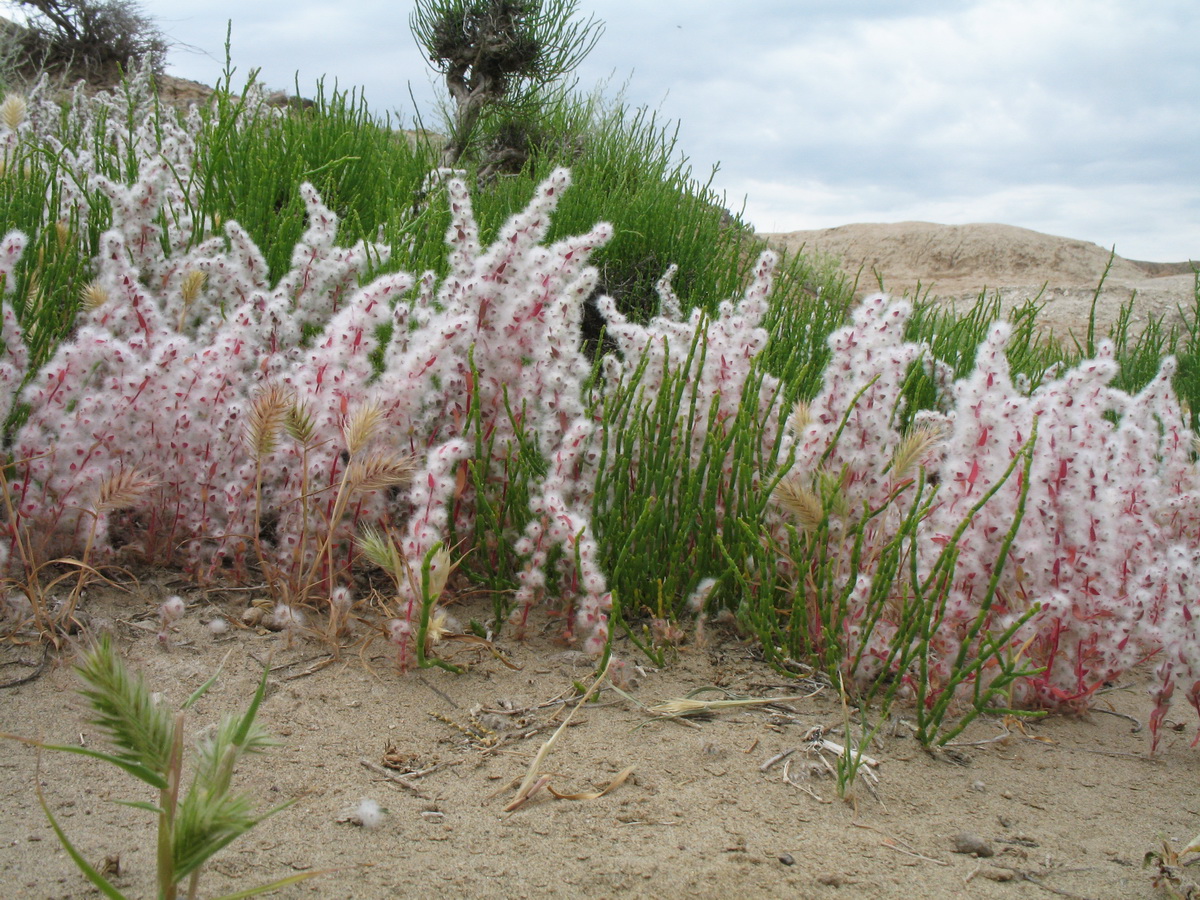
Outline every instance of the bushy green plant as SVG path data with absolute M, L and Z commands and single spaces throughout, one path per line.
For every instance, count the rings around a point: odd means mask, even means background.
M 233 790 L 232 778 L 242 756 L 259 753 L 274 743 L 254 721 L 268 685 L 266 669 L 250 705 L 241 716 L 228 716 L 213 732 L 196 742 L 194 776 L 184 789 L 185 713 L 215 683 L 216 674 L 194 692 L 174 715 L 154 699 L 142 678 L 129 672 L 105 635 L 83 658 L 77 670 L 85 685 L 80 690 L 95 712 L 94 724 L 106 733 L 113 748 L 110 752 L 81 746 L 48 744 L 8 734 L 0 735 L 45 749 L 84 755 L 115 766 L 158 792 L 157 801 L 117 801 L 127 806 L 149 812 L 157 818 L 156 888 L 159 900 L 175 900 L 186 883 L 186 897 L 196 899 L 202 867 L 215 853 L 291 802 L 257 813 L 249 797 Z M 62 829 L 41 792 L 39 776 L 37 791 L 40 803 L 56 835 L 78 868 L 106 896 L 118 900 L 126 896 L 84 858 Z M 307 872 L 223 896 L 224 900 L 260 895 L 313 877 L 319 872 Z
M 929 683 L 929 741 L 939 735 L 938 699 L 1009 677 L 1024 663 L 1056 672 L 1021 679 L 1029 703 L 1079 704 L 1133 652 L 1187 651 L 1188 617 L 1164 595 L 1145 602 L 1180 621 L 1170 634 L 1130 622 L 1134 643 L 1097 652 L 1061 584 L 1079 577 L 1086 606 L 1095 582 L 1122 570 L 1118 563 L 1083 572 L 1072 561 L 1118 559 L 1122 542 L 1076 515 L 1115 489 L 1093 482 L 1106 466 L 1071 469 L 1077 457 L 1108 451 L 1129 458 L 1156 494 L 1129 496 L 1121 525 L 1155 548 L 1159 528 L 1178 554 L 1187 554 L 1187 515 L 1163 517 L 1172 491 L 1189 497 L 1190 455 L 1170 390 L 1171 364 L 1149 375 L 1150 360 L 1171 349 L 1195 350 L 1195 331 L 1156 332 L 1066 348 L 1041 339 L 1030 306 L 996 327 L 997 301 L 985 299 L 966 315 L 868 301 L 855 315 L 857 332 L 839 334 L 850 301 L 845 283 L 797 256 L 779 268 L 692 172 L 654 116 L 562 92 L 530 121 L 529 156 L 517 171 L 488 179 L 428 174 L 432 153 L 371 119 L 363 103 L 336 93 L 304 113 L 270 110 L 253 86 L 236 99 L 226 83 L 212 107 L 179 118 L 140 94 L 133 82 L 125 99 L 30 105 L 30 118 L 0 132 L 7 159 L 22 161 L 15 208 L 34 233 L 6 236 L 0 266 L 14 314 L 5 320 L 4 384 L 30 415 L 21 432 L 12 528 L 67 546 L 94 530 L 102 550 L 117 533 L 154 559 L 184 558 L 209 574 L 219 564 L 243 578 L 249 554 L 301 573 L 291 592 L 305 601 L 334 592 L 353 566 L 358 525 L 393 526 L 410 572 L 446 573 L 438 544 L 468 558 L 463 573 L 497 591 L 497 616 L 550 599 L 592 650 L 608 644 L 607 609 L 653 654 L 679 637 L 678 618 L 726 607 L 760 635 L 775 662 L 799 652 L 886 671 L 890 652 L 832 627 L 846 584 L 815 590 L 805 622 L 795 612 L 796 574 L 852 549 L 861 523 L 861 562 L 883 566 L 929 610 L 945 602 L 955 621 L 933 614 L 940 663 L 924 673 L 887 674 Z M 816 497 L 850 497 L 822 546 L 790 532 L 767 502 L 803 450 Z M 907 469 L 875 470 L 933 418 L 954 436 L 936 491 L 955 502 L 929 505 L 933 480 L 865 495 Z M 242 417 L 274 384 L 282 412 L 311 413 L 316 430 L 247 456 Z M 53 282 L 87 290 L 83 326 L 58 348 L 53 366 L 25 365 L 20 338 L 53 344 L 73 326 L 33 289 Z M 156 489 L 143 509 L 90 521 L 104 478 L 150 468 Z M 396 578 L 403 640 L 432 631 L 433 593 Z M 347 467 L 394 461 L 401 452 L 415 458 L 412 484 L 364 476 L 349 503 Z M 1050 586 L 1061 595 L 1026 650 L 1011 632 Z M 830 433 L 844 416 L 848 377 L 881 378 L 852 413 L 850 447 Z M 812 435 L 786 434 L 784 410 L 825 391 Z M 355 457 L 347 423 L 374 407 L 386 423 Z M 587 307 L 606 328 L 603 361 L 581 353 Z M 1054 410 L 1056 438 L 1027 450 L 1031 416 Z M 1146 387 L 1135 397 L 1109 384 L 1124 358 Z M 1026 518 L 1016 514 L 1032 477 L 1053 489 Z M 927 519 L 905 520 L 906 502 L 939 518 L 935 541 L 920 541 Z M 1080 657 L 1073 682 L 1058 650 L 1064 634 Z M 1161 717 L 1178 673 L 1166 666 L 1156 714 Z M 49 233 L 62 219 L 73 238 L 56 254 Z M 948 562 L 938 563 L 940 544 L 966 521 Z M 1167 573 L 1171 561 L 1149 554 L 1135 561 Z M 1066 564 L 1034 557 L 1063 542 Z M 1048 458 L 1043 449 L 1070 445 L 1078 456 Z M 1064 512 L 1054 498 L 1067 489 L 1079 500 Z M 1001 471 L 1032 452 L 1038 467 Z M 902 565 L 919 551 L 924 568 L 915 576 Z M 1023 518 L 1022 532 L 1007 549 L 1003 537 Z M 573 179 L 552 164 L 573 162 Z M 981 508 L 977 494 L 1000 490 Z M 985 585 L 1001 572 L 994 598 Z
M 16 0 L 29 14 L 29 25 L 19 29 L 15 39 L 24 54 L 21 63 L 27 77 L 36 72 L 51 71 L 71 79 L 82 78 L 107 82 L 142 62 L 161 72 L 168 46 L 160 30 L 135 0 Z
M 434 68 L 444 75 L 454 106 L 448 122 L 450 134 L 442 155 L 442 166 L 456 166 L 471 146 L 479 119 L 498 108 L 528 107 L 531 92 L 567 77 L 594 47 L 604 27 L 594 19 L 575 20 L 579 0 L 417 0 L 409 19 L 413 35 Z M 474 160 L 485 167 L 501 160 L 509 146 L 496 147 Z

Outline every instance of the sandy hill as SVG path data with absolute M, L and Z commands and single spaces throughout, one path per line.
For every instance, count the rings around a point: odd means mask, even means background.
M 922 221 L 887 224 L 853 224 L 828 229 L 764 235 L 773 245 L 791 252 L 817 253 L 835 257 L 850 279 L 857 278 L 860 293 L 878 289 L 880 281 L 891 293 L 911 295 L 918 290 L 953 303 L 972 300 L 983 291 L 998 291 L 1009 306 L 1040 294 L 1045 303 L 1044 320 L 1056 331 L 1075 330 L 1086 320 L 1093 294 L 1111 254 L 1109 250 L 1095 244 L 1001 224 L 941 225 Z M 1117 257 L 1113 261 L 1098 308 L 1102 320 L 1110 322 L 1120 305 L 1136 293 L 1135 319 L 1143 323 L 1151 314 L 1177 318 L 1179 306 L 1193 304 L 1195 283 L 1191 263 L 1147 263 Z

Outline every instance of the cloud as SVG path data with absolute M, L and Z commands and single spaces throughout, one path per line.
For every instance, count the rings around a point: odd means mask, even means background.
M 1183 33 L 1200 22 L 1200 11 L 1181 3 L 1165 4 L 1162 15 L 1147 15 L 1145 8 L 1125 1 L 1044 3 L 1021 0 L 985 0 L 888 14 L 862 15 L 857 4 L 816 19 L 798 33 L 768 22 L 754 47 L 732 48 L 748 72 L 744 80 L 730 67 L 716 67 L 694 82 L 673 85 L 669 104 L 692 112 L 680 134 L 694 161 L 724 159 L 718 182 L 736 207 L 748 193 L 750 219 L 792 223 L 813 216 L 801 204 L 817 207 L 821 226 L 863 220 L 1005 221 L 1105 243 L 1115 240 L 1148 257 L 1200 255 L 1196 231 L 1185 224 L 1196 220 L 1197 144 L 1200 128 L 1194 85 L 1200 82 L 1200 64 Z
M 1191 0 L 923 0 L 921 4 L 879 0 L 763 0 L 737 5 L 724 0 L 594 0 L 579 7 L 605 21 L 606 33 L 578 73 L 582 90 L 607 80 L 610 95 L 623 85 L 628 104 L 648 107 L 679 124 L 679 145 L 702 180 L 720 162 L 716 184 L 735 208 L 748 193 L 755 220 L 789 223 L 820 217 L 823 224 L 911 218 L 1002 221 L 1109 244 L 1133 245 L 1148 258 L 1200 257 L 1195 186 L 1200 183 L 1200 58 L 1193 41 L 1200 28 L 1200 5 Z M 257 66 L 268 86 L 291 88 L 297 71 L 302 94 L 324 74 L 327 86 L 362 86 L 372 109 L 436 121 L 442 87 L 413 42 L 406 19 L 410 5 L 387 0 L 258 0 L 156 0 L 147 7 L 168 34 L 209 54 L 171 53 L 175 73 L 212 83 L 221 72 L 226 19 L 233 19 L 235 82 Z

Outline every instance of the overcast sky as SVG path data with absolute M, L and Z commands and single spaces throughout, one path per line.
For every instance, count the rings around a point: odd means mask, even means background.
M 1200 258 L 1200 4 L 1192 0 L 580 0 L 580 10 L 605 22 L 605 34 L 578 74 L 583 88 L 610 78 L 632 104 L 649 106 L 680 125 L 680 147 L 703 179 L 719 163 L 716 186 L 761 231 L 787 231 L 861 222 L 1001 222 L 1098 243 L 1130 258 L 1164 261 Z M 147 0 L 140 5 L 179 46 L 169 54 L 168 72 L 212 84 L 223 68 L 226 21 L 232 20 L 232 58 L 240 79 L 257 66 L 268 86 L 310 92 L 317 79 L 362 89 L 372 110 L 397 112 L 408 124 L 415 109 L 435 123 L 440 84 L 425 63 L 408 29 L 409 2 L 398 0 Z

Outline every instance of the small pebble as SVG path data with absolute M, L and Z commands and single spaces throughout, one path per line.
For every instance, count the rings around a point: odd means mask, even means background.
M 1006 869 L 990 867 L 981 870 L 979 874 L 983 877 L 996 882 L 1009 882 L 1016 879 L 1016 872 Z
M 516 727 L 516 723 L 511 716 L 507 716 L 495 713 L 484 713 L 477 716 L 476 720 L 481 726 L 489 731 L 496 733 L 503 733 L 511 731 Z
M 792 866 L 795 862 L 794 858 L 791 854 L 784 852 L 777 857 L 780 863 L 786 866 Z
M 969 854 L 979 858 L 985 858 L 994 856 L 994 850 L 990 842 L 971 832 L 960 832 L 953 837 L 954 853 Z

